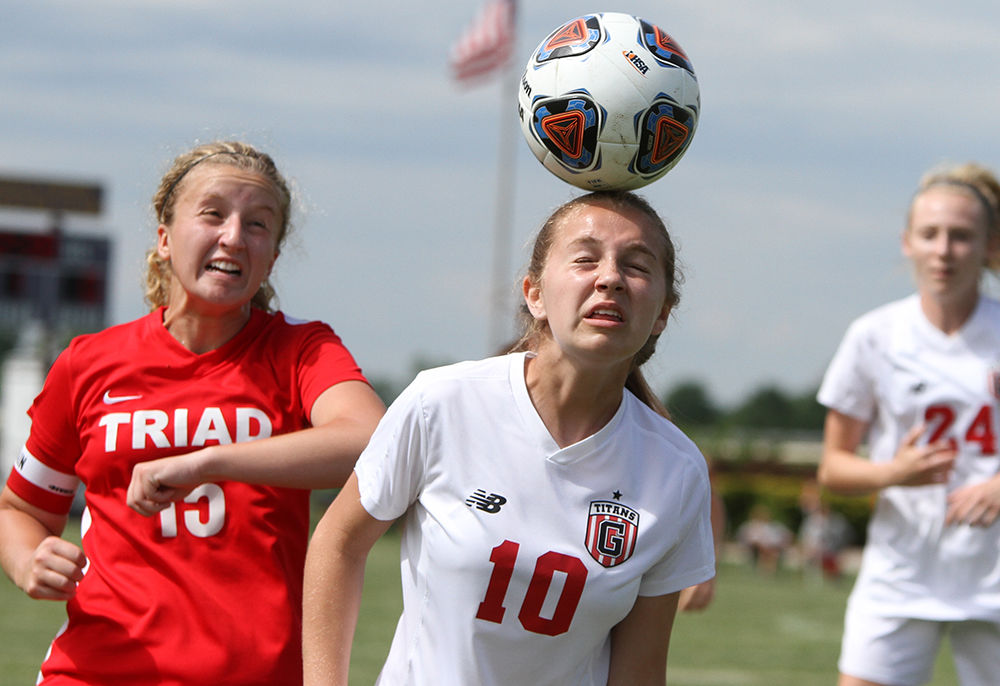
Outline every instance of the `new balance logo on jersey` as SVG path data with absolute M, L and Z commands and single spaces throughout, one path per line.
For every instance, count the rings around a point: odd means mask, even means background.
M 474 493 L 467 498 L 465 502 L 467 506 L 472 507 L 487 513 L 492 514 L 498 513 L 507 500 L 504 496 L 494 493 L 488 494 L 482 489 L 477 489 Z

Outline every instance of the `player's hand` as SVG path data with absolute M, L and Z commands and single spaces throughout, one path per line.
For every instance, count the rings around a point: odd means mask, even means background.
M 946 515 L 946 524 L 965 524 L 984 527 L 992 525 L 997 519 L 1000 514 L 1000 477 L 995 477 L 987 481 L 957 489 L 948 496 L 948 509 Z
M 87 561 L 82 549 L 77 545 L 56 536 L 47 536 L 37 547 L 27 561 L 26 567 L 15 581 L 20 588 L 32 599 L 67 600 L 75 595 L 78 582 L 83 578 Z
M 699 584 L 683 589 L 680 594 L 678 606 L 679 610 L 687 612 L 704 610 L 708 607 L 714 598 L 715 592 L 715 577 Z
M 940 441 L 930 444 L 918 445 L 920 438 L 926 428 L 922 423 L 910 430 L 905 437 L 892 461 L 891 467 L 894 474 L 893 485 L 916 486 L 946 483 L 953 467 L 957 452 L 953 444 L 947 441 Z
M 167 508 L 173 502 L 182 500 L 204 480 L 197 470 L 196 452 L 183 455 L 159 459 L 137 464 L 133 469 L 131 481 L 127 493 L 127 505 L 144 516 L 154 515 Z

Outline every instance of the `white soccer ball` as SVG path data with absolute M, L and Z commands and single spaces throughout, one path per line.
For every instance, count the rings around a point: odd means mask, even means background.
M 566 182 L 588 190 L 628 190 L 642 187 L 663 176 L 678 163 L 692 141 L 700 110 L 699 86 L 691 64 L 681 47 L 665 32 L 643 19 L 622 13 L 597 13 L 574 18 L 551 33 L 533 52 L 522 76 L 518 99 L 521 127 L 530 148 L 546 168 Z

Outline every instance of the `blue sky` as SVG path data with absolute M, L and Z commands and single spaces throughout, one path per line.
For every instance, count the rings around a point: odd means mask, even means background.
M 551 209 L 578 193 L 538 165 L 516 129 L 514 93 L 508 81 L 462 90 L 448 78 L 447 51 L 480 7 L 479 1 L 411 3 L 399 0 L 267 2 L 158 1 L 69 3 L 40 0 L 5 7 L 0 33 L 0 173 L 103 183 L 108 194 L 105 214 L 98 220 L 70 216 L 68 231 L 108 233 L 115 241 L 110 320 L 117 323 L 142 315 L 141 267 L 155 230 L 148 199 L 171 158 L 194 143 L 221 137 L 245 139 L 271 152 L 300 193 L 295 239 L 278 261 L 276 276 L 282 310 L 332 323 L 370 375 L 407 381 L 416 359 L 441 362 L 485 356 L 494 349 L 489 316 L 499 127 L 510 127 L 517 147 L 509 276 L 510 294 L 526 259 L 525 244 Z M 514 79 L 534 46 L 561 22 L 591 11 L 622 11 L 642 16 L 667 30 L 686 50 L 700 79 L 703 113 L 694 142 L 679 166 L 641 193 L 669 220 L 686 271 L 681 304 L 647 370 L 660 391 L 685 378 L 702 380 L 720 402 L 731 403 L 769 382 L 798 393 L 816 385 L 849 320 L 866 310 L 911 291 L 911 279 L 897 245 L 906 205 L 920 173 L 939 162 L 972 159 L 1000 167 L 1000 8 L 993 2 L 754 2 L 614 2 L 603 5 L 550 0 L 522 4 Z M 33 216 L 4 214 L 0 224 L 31 226 Z

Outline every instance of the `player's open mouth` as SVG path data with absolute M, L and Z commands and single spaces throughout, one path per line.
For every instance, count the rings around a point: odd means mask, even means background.
M 235 263 L 227 261 L 217 260 L 209 263 L 206 268 L 207 271 L 214 271 L 234 275 L 239 275 L 241 272 L 240 266 Z
M 589 313 L 587 317 L 589 319 L 597 319 L 607 321 L 622 322 L 623 318 L 621 314 L 614 309 L 598 308 Z

